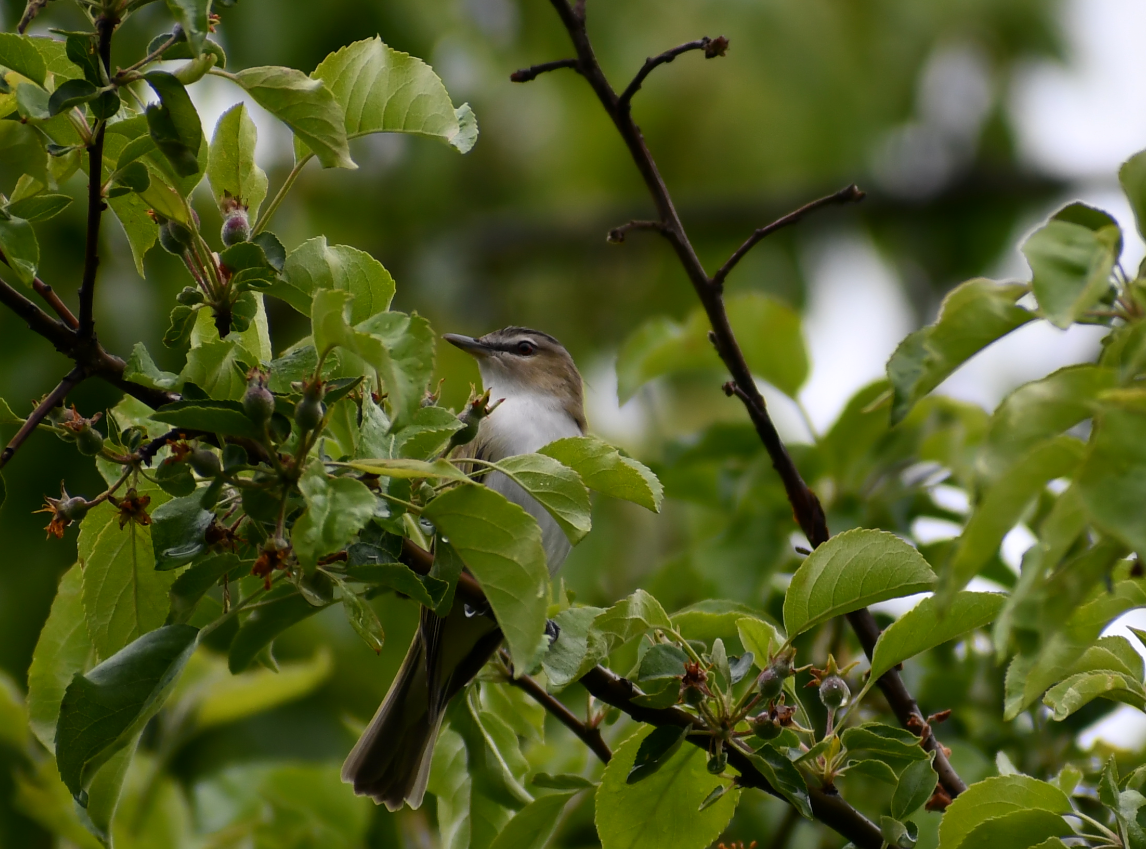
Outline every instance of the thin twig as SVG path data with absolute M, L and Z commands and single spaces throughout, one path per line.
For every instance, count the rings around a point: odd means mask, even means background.
M 76 365 L 39 404 L 0 454 L 0 468 L 7 464 L 27 438 L 55 407 L 59 406 L 70 391 L 84 379 L 85 375 L 80 367 Z
M 530 676 L 524 675 L 518 677 L 509 677 L 507 683 L 522 690 L 544 708 L 584 742 L 587 746 L 602 762 L 607 764 L 612 759 L 612 751 L 602 737 L 599 728 L 590 726 L 581 720 Z M 510 663 L 508 652 L 503 649 L 501 654 L 506 663 Z
M 63 353 L 69 353 L 74 345 L 75 337 L 71 330 L 59 320 L 54 319 L 24 295 L 8 284 L 0 280 L 0 301 L 28 324 L 29 328 L 52 343 L 57 350 Z
M 566 0 L 550 0 L 573 44 L 579 60 L 579 70 L 592 88 L 623 139 L 652 197 L 666 236 L 676 253 L 710 321 L 715 347 L 733 379 L 725 385 L 725 392 L 741 400 L 783 484 L 794 515 L 813 548 L 825 542 L 830 536 L 824 512 L 815 494 L 802 478 L 777 431 L 730 325 L 720 286 L 709 277 L 687 235 L 663 178 L 631 113 L 614 91 L 597 60 L 586 29 L 582 5 L 575 8 Z M 920 712 L 896 673 L 893 669 L 878 682 L 901 724 L 908 728 Z M 965 788 L 936 742 L 935 764 L 947 793 L 954 798 Z M 848 616 L 852 625 L 862 624 L 872 616 L 866 610 Z M 870 659 L 871 647 L 863 634 L 858 634 Z
M 634 230 L 649 230 L 664 233 L 665 228 L 662 222 L 645 220 L 633 220 L 610 230 L 607 235 L 607 242 L 616 244 L 623 243 L 628 232 Z
M 630 108 L 632 98 L 640 89 L 644 81 L 655 68 L 663 64 L 671 63 L 677 56 L 683 53 L 695 50 L 704 50 L 706 59 L 725 55 L 728 45 L 728 39 L 722 35 L 714 39 L 706 37 L 677 46 L 654 57 L 647 58 L 644 64 L 620 96 L 617 104 L 620 109 L 627 112 Z
M 17 25 L 17 31 L 21 36 L 25 33 L 28 27 L 38 14 L 47 4 L 50 0 L 29 0 L 21 17 Z
M 102 167 L 106 121 L 100 120 L 96 126 L 91 144 L 87 148 L 89 156 L 89 177 L 87 223 L 83 275 L 79 292 L 79 336 L 85 340 L 95 339 L 93 311 L 96 275 L 99 263 L 99 236 L 102 214 L 106 207 L 102 191 Z M 114 19 L 101 16 L 96 19 L 99 60 L 110 75 L 110 51 L 112 35 L 118 22 Z
M 46 283 L 37 276 L 33 281 L 33 288 L 68 326 L 73 330 L 79 329 L 79 321 L 50 285 Z
M 543 73 L 566 68 L 578 70 L 578 59 L 562 59 L 539 64 L 513 72 L 510 76 L 511 81 L 517 83 L 523 83 L 531 81 Z
M 758 229 L 740 246 L 712 277 L 712 285 L 719 288 L 732 270 L 747 253 L 759 242 L 776 231 L 798 222 L 810 213 L 828 206 L 859 202 L 865 197 L 865 193 L 853 184 L 839 191 L 811 202 L 765 226 Z

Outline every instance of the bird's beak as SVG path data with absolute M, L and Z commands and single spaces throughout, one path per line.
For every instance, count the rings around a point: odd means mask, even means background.
M 476 338 L 458 334 L 447 333 L 443 335 L 444 339 L 453 345 L 474 356 L 479 357 L 487 355 L 489 351 L 489 347 Z

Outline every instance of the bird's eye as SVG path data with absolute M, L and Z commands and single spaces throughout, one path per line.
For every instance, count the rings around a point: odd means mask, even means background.
M 536 344 L 529 340 L 523 340 L 517 343 L 516 348 L 517 353 L 523 356 L 530 356 L 537 352 L 537 348 Z

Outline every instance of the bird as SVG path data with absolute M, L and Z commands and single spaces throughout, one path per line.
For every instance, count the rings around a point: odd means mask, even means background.
M 340 777 L 359 795 L 368 796 L 394 812 L 406 804 L 415 809 L 422 804 L 428 781 L 433 748 L 448 703 L 473 678 L 502 643 L 502 633 L 491 617 L 457 602 L 444 618 L 422 607 L 419 626 L 404 661 L 380 707 L 344 763 Z M 445 340 L 476 358 L 484 389 L 501 402 L 480 424 L 476 438 L 453 455 L 457 458 L 471 457 L 494 462 L 515 455 L 532 453 L 559 439 L 584 435 L 586 428 L 582 378 L 570 354 L 556 338 L 537 330 L 513 325 L 478 337 L 444 333 Z M 572 547 L 561 528 L 543 507 L 507 476 L 495 471 L 484 476 L 483 483 L 530 513 L 539 525 L 550 574 L 557 572 Z

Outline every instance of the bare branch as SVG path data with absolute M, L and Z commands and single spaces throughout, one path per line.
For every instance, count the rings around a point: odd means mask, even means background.
M 627 112 L 630 108 L 633 96 L 639 91 L 644 81 L 655 68 L 663 64 L 671 63 L 677 56 L 683 53 L 696 50 L 704 50 L 706 59 L 724 56 L 728 46 L 728 39 L 722 35 L 714 39 L 706 37 L 677 46 L 654 57 L 649 57 L 633 79 L 620 96 L 617 107 Z
M 103 211 L 107 208 L 102 191 L 102 178 L 103 156 L 106 121 L 100 120 L 95 129 L 91 143 L 87 148 L 89 156 L 89 178 L 87 220 L 84 267 L 79 294 L 79 335 L 82 339 L 89 340 L 95 337 L 93 308 L 96 276 L 99 263 L 98 253 L 100 225 Z M 118 21 L 100 15 L 95 21 L 98 34 L 98 54 L 106 72 L 110 75 L 110 53 L 112 36 Z
M 33 281 L 33 288 L 68 326 L 72 330 L 78 329 L 79 323 L 75 316 L 59 297 L 51 286 L 36 276 Z
M 581 720 L 556 698 L 545 690 L 536 680 L 526 674 L 516 678 L 512 677 L 506 682 L 520 689 L 541 705 L 586 744 L 589 749 L 604 763 L 608 763 L 612 757 L 612 751 L 602 737 L 599 728 L 590 726 Z M 508 652 L 503 649 L 501 654 L 506 663 L 510 663 Z
M 43 8 L 47 6 L 49 0 L 29 0 L 26 5 L 25 9 L 17 25 L 17 32 L 22 35 L 25 33 L 28 27 Z
M 628 232 L 634 230 L 652 230 L 665 234 L 665 227 L 660 221 L 634 220 L 626 223 L 610 230 L 607 235 L 607 241 L 611 243 L 623 243 Z
M 60 406 L 69 392 L 86 377 L 81 367 L 75 366 L 61 381 L 39 404 L 0 454 L 0 468 L 7 464 L 27 438 L 55 407 Z
M 52 318 L 38 306 L 10 285 L 0 280 L 0 301 L 28 324 L 29 328 L 49 341 L 61 352 L 68 353 L 74 344 L 75 338 L 71 330 L 60 321 Z
M 725 392 L 740 398 L 783 484 L 794 514 L 813 549 L 827 540 L 830 534 L 820 501 L 801 476 L 774 425 L 730 325 L 720 286 L 710 279 L 689 240 L 666 185 L 628 106 L 616 95 L 595 56 L 583 19 L 567 0 L 550 0 L 576 49 L 580 69 L 622 137 L 654 201 L 664 233 L 672 245 L 711 323 L 714 346 L 733 379 L 725 385 Z M 909 728 L 919 718 L 919 710 L 894 669 L 877 682 L 902 725 Z M 816 201 L 779 221 L 734 254 L 736 260 L 768 233 L 794 222 L 821 205 L 859 200 L 859 190 L 848 186 L 839 199 Z M 936 769 L 949 796 L 956 797 L 966 787 L 948 763 L 942 749 L 933 739 Z M 869 658 L 879 631 L 866 609 L 848 617 Z M 861 631 L 869 621 L 876 637 Z M 732 269 L 734 262 L 725 264 L 720 280 Z M 635 83 L 644 78 L 639 73 Z
M 534 80 L 541 74 L 555 70 L 567 68 L 575 70 L 579 70 L 577 59 L 561 59 L 535 65 L 516 71 L 510 75 L 510 81 L 517 83 L 524 83 Z
M 759 242 L 776 231 L 800 221 L 810 213 L 829 206 L 860 202 L 866 194 L 853 184 L 837 192 L 813 201 L 763 227 L 756 230 L 731 256 L 712 277 L 712 286 L 720 288 L 730 272 L 749 251 Z

